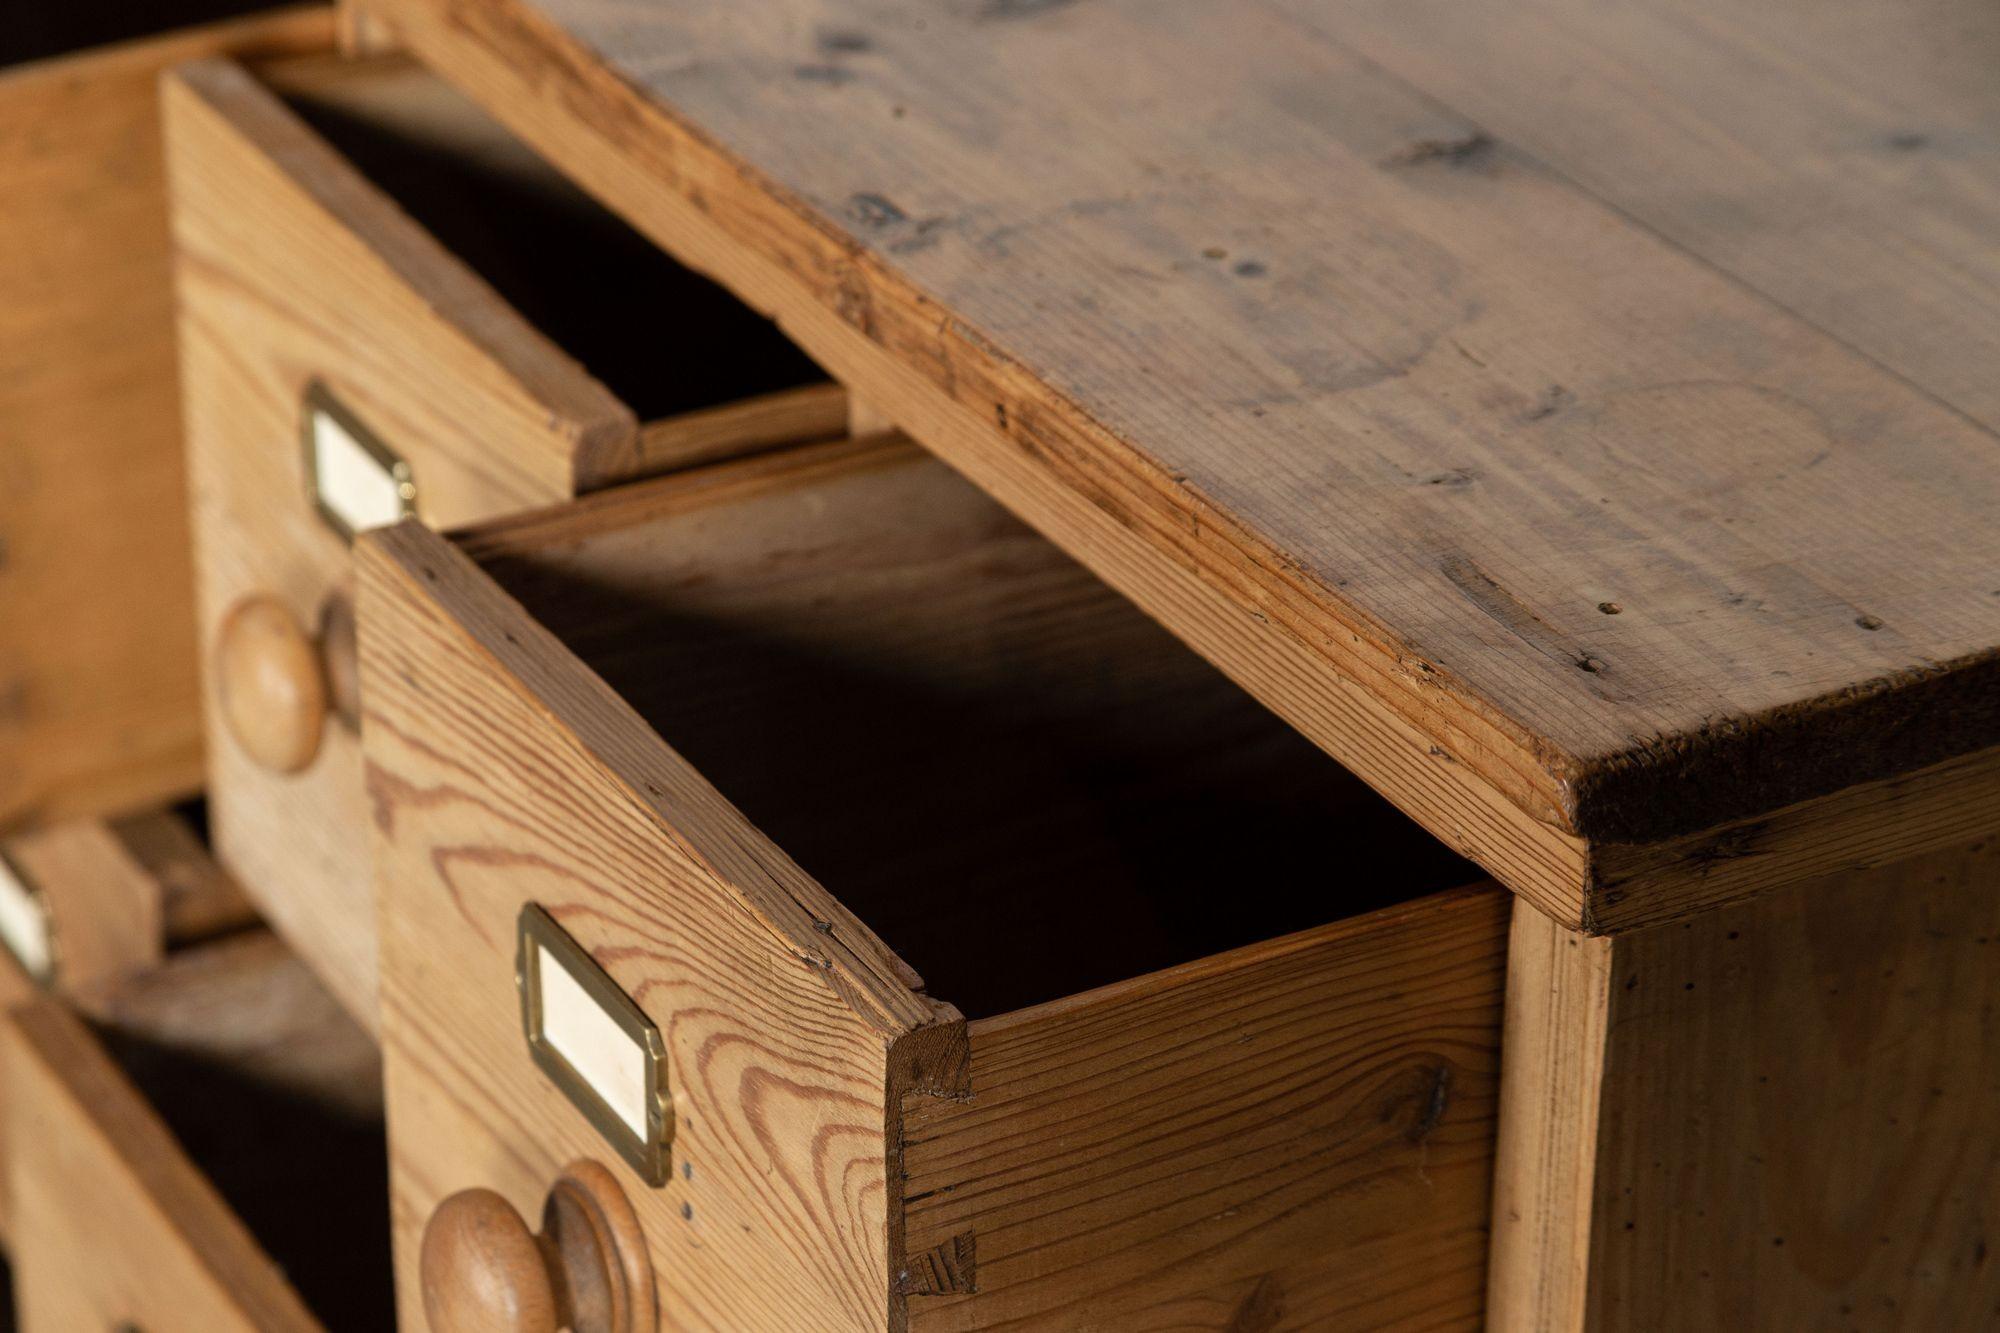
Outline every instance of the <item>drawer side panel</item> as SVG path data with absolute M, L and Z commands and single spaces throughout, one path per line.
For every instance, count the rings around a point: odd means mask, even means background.
M 1482 1306 L 1508 912 L 1506 894 L 1483 884 L 970 1026 L 971 1096 L 957 1100 L 912 1095 L 903 1101 L 908 1327 L 921 1333 L 947 1330 L 1105 1327 L 1194 1329 L 1476 1326 Z

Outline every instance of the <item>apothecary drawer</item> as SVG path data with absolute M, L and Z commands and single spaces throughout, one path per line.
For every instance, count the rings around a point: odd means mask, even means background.
M 452 1241 L 480 1209 L 515 1210 L 522 1239 L 567 1165 L 588 1158 L 631 1208 L 635 1242 L 585 1263 L 594 1282 L 658 1300 L 667 1327 L 1241 1327 L 1278 1309 L 1291 1324 L 1476 1323 L 1481 1302 L 1508 902 L 1470 870 L 1126 603 L 935 460 L 890 437 L 814 446 L 660 479 L 446 538 L 407 523 L 364 540 L 358 569 L 367 764 L 383 936 L 383 1022 L 404 1322 L 471 1327 L 494 1281 Z
M 219 854 L 259 896 L 264 912 L 364 1022 L 373 1023 L 374 947 L 367 873 L 347 567 L 351 534 L 405 515 L 452 526 L 555 502 L 616 482 L 843 430 L 846 397 L 769 322 L 631 232 L 419 65 L 394 56 L 347 59 L 329 56 L 265 63 L 196 62 L 169 75 L 165 95 L 210 792 Z

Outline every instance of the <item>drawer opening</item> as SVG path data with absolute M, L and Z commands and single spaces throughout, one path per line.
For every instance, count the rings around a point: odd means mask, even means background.
M 387 1194 L 387 1159 L 379 1053 L 370 1039 L 277 939 L 261 929 L 173 955 L 160 967 L 85 991 L 77 999 L 107 1051 L 322 1323 L 331 1328 L 390 1327 L 394 1321 Z
M 844 413 L 844 402 L 821 369 L 766 319 L 707 278 L 680 264 L 583 192 L 464 97 L 415 62 L 399 55 L 360 58 L 308 57 L 261 64 L 256 73 L 309 126 L 530 322 L 622 400 L 644 422 L 657 422 L 746 400 L 801 393 L 825 415 Z
M 12 5 L 5 24 L 0 26 L 0 67 L 83 51 L 91 48 L 170 33 L 175 30 L 237 18 L 273 8 L 269 0 L 124 0 L 117 4 Z
M 930 994 L 979 1019 L 1478 880 L 1476 872 L 1112 590 L 940 463 L 896 437 L 815 446 L 637 485 L 465 534 L 464 549 L 751 820 L 923 976 Z

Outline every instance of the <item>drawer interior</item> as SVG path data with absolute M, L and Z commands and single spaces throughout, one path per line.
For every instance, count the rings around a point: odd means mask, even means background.
M 675 261 L 560 175 L 483 112 L 417 63 L 400 56 L 274 60 L 256 71 L 294 112 L 523 315 L 628 405 L 645 422 L 824 381 L 824 373 L 767 320 L 712 282 Z
M 373 1044 L 294 956 L 266 931 L 254 930 L 172 955 L 163 965 L 76 997 L 108 1052 L 321 1321 L 331 1328 L 389 1327 L 393 1321 L 385 1138 L 379 1055 Z
M 975 1018 L 994 1015 L 1478 879 L 1478 874 L 1126 601 L 943 465 L 895 437 L 818 446 L 641 484 L 464 534 L 464 548 L 758 826 L 924 976 L 929 992 Z

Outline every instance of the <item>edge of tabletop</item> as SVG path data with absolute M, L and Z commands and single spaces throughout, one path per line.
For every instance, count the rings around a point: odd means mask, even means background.
M 526 0 L 350 0 L 382 20 L 407 47 L 641 231 L 772 317 L 865 399 L 926 422 L 899 422 L 1180 634 L 1289 722 L 1541 910 L 1569 926 L 1598 934 L 1660 923 L 1818 874 L 1895 859 L 2000 825 L 2000 651 L 1934 665 L 1678 735 L 1637 738 L 1615 753 L 1577 757 L 1560 751 L 1246 530 L 961 322 L 948 318 L 907 277 L 841 227 L 685 120 Z

